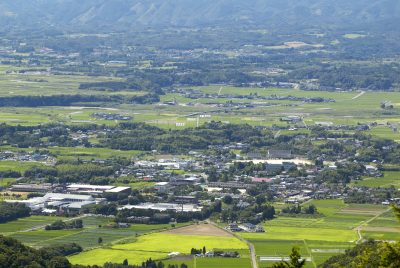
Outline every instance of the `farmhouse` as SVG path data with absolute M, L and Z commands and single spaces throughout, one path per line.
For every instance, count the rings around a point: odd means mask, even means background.
M 168 182 L 159 182 L 155 184 L 154 187 L 155 190 L 160 193 L 165 193 L 171 190 L 174 187 Z
M 226 228 L 228 230 L 232 232 L 239 232 L 244 230 L 237 225 L 239 224 L 233 223 L 229 224 Z

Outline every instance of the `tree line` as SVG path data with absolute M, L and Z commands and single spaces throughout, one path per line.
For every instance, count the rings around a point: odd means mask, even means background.
M 14 203 L 0 202 L 0 223 L 4 223 L 10 221 L 16 220 L 16 219 L 30 216 L 31 209 L 20 203 Z

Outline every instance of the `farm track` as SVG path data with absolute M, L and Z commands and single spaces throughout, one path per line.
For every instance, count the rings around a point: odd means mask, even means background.
M 352 100 L 358 99 L 358 98 L 362 96 L 367 92 L 363 91 L 359 93 L 359 94 L 352 98 Z
M 357 233 L 359 237 L 359 239 L 355 242 L 358 244 L 362 242 L 363 238 L 361 232 L 363 228 L 362 227 L 366 225 L 379 217 L 385 213 L 391 211 L 392 209 L 393 208 L 389 208 L 377 214 L 373 217 L 362 223 L 357 227 L 356 226 Z
M 34 227 L 20 231 L 19 232 L 27 232 L 43 229 L 49 224 L 45 224 L 47 225 L 43 225 Z M 63 221 L 66 222 L 67 222 L 80 219 L 87 217 L 87 215 L 80 215 L 82 216 L 71 218 Z M 18 233 L 18 232 L 14 232 L 17 233 Z
M 229 231 L 222 228 L 213 222 L 211 221 L 209 221 L 209 223 L 222 230 L 232 235 L 241 241 L 245 243 L 249 246 L 250 254 L 251 256 L 252 268 L 258 268 L 256 254 L 255 249 L 253 244 L 241 237 L 232 232 Z

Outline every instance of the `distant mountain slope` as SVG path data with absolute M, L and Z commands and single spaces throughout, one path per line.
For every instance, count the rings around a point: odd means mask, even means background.
M 300 25 L 304 26 L 323 25 L 334 25 L 343 27 L 347 25 L 384 24 L 388 22 L 400 22 L 400 1 L 396 0 L 263 0 L 1 0 L 0 5 L 0 27 L 23 27 L 50 26 L 75 28 L 79 27 L 96 28 L 107 28 L 143 26 L 190 26 L 213 25 L 257 24 L 266 25 Z

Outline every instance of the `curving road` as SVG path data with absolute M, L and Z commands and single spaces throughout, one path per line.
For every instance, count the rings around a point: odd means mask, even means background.
M 235 233 L 227 230 L 223 228 L 222 228 L 215 223 L 211 221 L 208 221 L 209 223 L 214 225 L 216 227 L 228 233 L 229 233 L 240 240 L 248 245 L 250 251 L 252 266 L 252 268 L 258 268 L 257 261 L 256 252 L 253 244 L 246 240 L 240 236 L 239 236 Z

